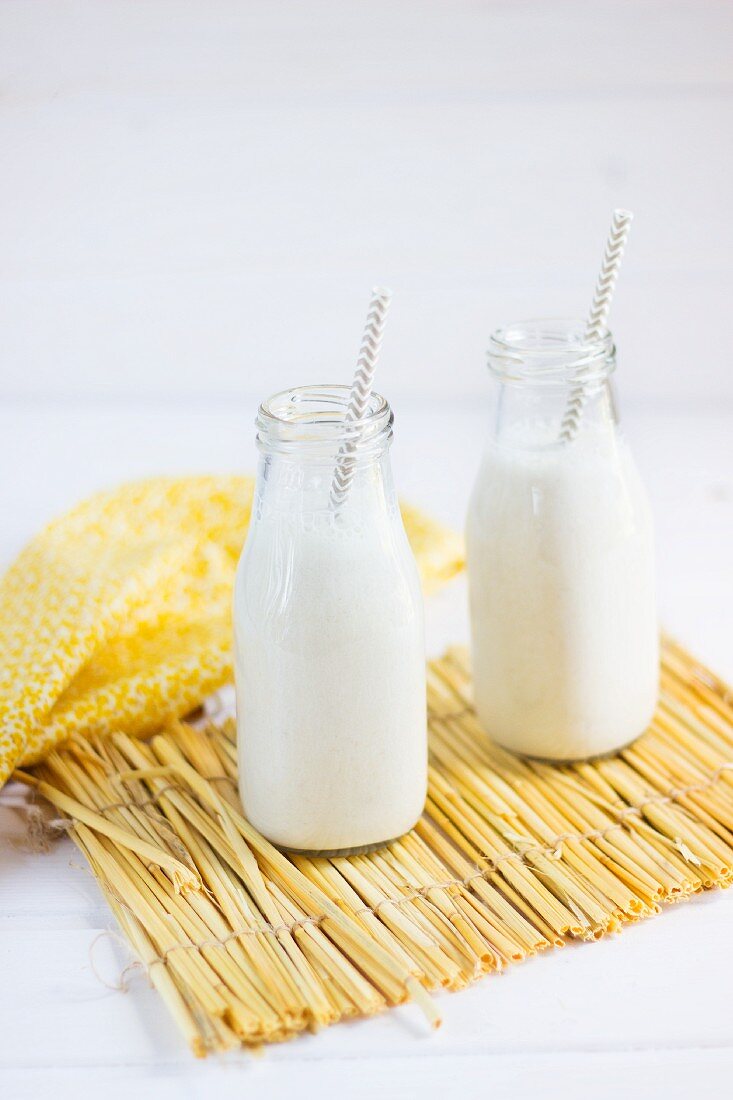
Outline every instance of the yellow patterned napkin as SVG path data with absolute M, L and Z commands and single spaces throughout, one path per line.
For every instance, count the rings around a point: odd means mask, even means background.
M 142 736 L 159 727 L 169 716 L 186 714 L 231 676 L 230 602 L 234 573 L 249 519 L 254 483 L 250 477 L 197 477 L 176 479 L 160 478 L 132 483 L 93 497 L 50 524 L 27 546 L 0 582 L 0 787 L 17 766 L 35 763 L 53 746 L 71 735 L 119 730 Z M 457 573 L 463 565 L 461 540 L 454 534 L 410 507 L 403 507 L 403 518 L 427 592 Z

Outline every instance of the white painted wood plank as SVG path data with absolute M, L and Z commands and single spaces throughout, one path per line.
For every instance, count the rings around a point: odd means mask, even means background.
M 257 384 L 265 394 L 311 380 L 334 381 L 350 378 L 370 281 L 388 265 L 366 263 L 359 275 L 267 275 L 101 279 L 0 282 L 0 330 L 5 338 L 5 362 L 0 395 L 24 398 L 119 401 L 132 397 L 160 400 L 241 401 Z M 582 313 L 589 288 L 579 281 L 564 287 L 549 279 L 543 285 L 489 282 L 479 275 L 466 287 L 423 283 L 422 276 L 410 275 L 409 280 L 381 280 L 400 289 L 394 305 L 380 370 L 392 398 L 479 398 L 485 391 L 485 351 L 491 331 L 502 323 L 533 316 L 568 316 Z M 630 365 L 623 388 L 635 400 L 731 405 L 729 332 L 733 274 L 710 281 L 672 286 L 654 276 L 625 279 L 613 316 L 621 366 Z M 38 328 L 39 309 L 45 326 Z
M 626 0 L 557 0 L 553 3 L 454 0 L 449 6 L 437 0 L 398 4 L 385 0 L 357 0 L 345 6 L 337 0 L 312 0 L 306 7 L 294 0 L 211 0 L 182 4 L 172 0 L 148 0 L 143 6 L 119 0 L 63 0 L 5 0 L 0 15 L 0 58 L 9 64 L 10 88 L 16 97 L 69 94 L 90 86 L 97 92 L 122 89 L 149 94 L 170 94 L 193 88 L 204 97 L 228 88 L 276 100 L 355 96 L 389 100 L 426 94 L 438 97 L 498 93 L 530 94 L 538 90 L 566 94 L 610 95 L 619 88 L 679 90 L 731 87 L 730 52 L 733 41 L 733 23 L 724 0 L 682 0 L 639 4 Z
M 0 1024 L 3 1038 L 0 1047 L 0 1066 L 18 1068 L 29 1065 L 65 1068 L 81 1065 L 126 1063 L 147 1064 L 189 1056 L 159 998 L 144 979 L 138 978 L 134 995 L 125 994 L 102 984 L 116 985 L 130 956 L 108 936 L 99 937 L 106 928 L 58 929 L 50 923 L 46 930 L 5 930 L 0 941 L 0 960 L 8 994 L 0 1003 Z
M 227 1100 L 290 1100 L 294 1097 L 334 1097 L 403 1100 L 453 1097 L 528 1100 L 537 1096 L 547 1100 L 608 1100 L 620 1096 L 688 1100 L 713 1089 L 722 1095 L 733 1068 L 733 1054 L 728 1050 L 698 1051 L 638 1051 L 612 1054 L 534 1055 L 490 1055 L 434 1057 L 421 1052 L 419 1056 L 302 1063 L 287 1067 L 273 1066 L 265 1059 L 234 1065 L 195 1064 L 184 1071 L 163 1066 L 156 1070 L 120 1067 L 11 1071 L 3 1076 L 3 1083 L 13 1100 L 33 1100 L 40 1095 L 53 1095 L 59 1100 L 76 1100 L 99 1093 L 107 1100 L 129 1100 L 131 1095 L 158 1100 Z
M 385 351 L 395 393 L 440 393 L 477 394 L 481 357 L 491 327 L 520 315 L 585 310 L 611 205 L 627 202 L 638 214 L 613 317 L 622 352 L 640 365 L 628 379 L 631 394 L 730 398 L 728 363 L 731 344 L 733 141 L 730 53 L 733 8 L 723 3 L 517 4 L 340 5 L 321 1 L 306 17 L 297 3 L 205 4 L 33 3 L 22 0 L 0 6 L 0 64 L 9 76 L 0 111 L 0 140 L 7 156 L 0 186 L 0 326 L 4 351 L 4 393 L 242 395 L 257 382 L 273 390 L 301 367 L 307 347 L 322 370 L 336 376 L 350 362 L 370 281 L 390 282 L 398 292 Z
M 55 929 L 73 929 L 104 928 L 112 923 L 110 912 L 83 857 L 67 839 L 50 843 L 47 851 L 34 850 L 28 835 L 29 826 L 27 789 L 11 783 L 0 792 L 0 939 L 11 930 L 33 931 L 42 936 L 51 926 Z

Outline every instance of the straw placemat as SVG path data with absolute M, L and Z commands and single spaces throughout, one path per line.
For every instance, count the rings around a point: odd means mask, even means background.
M 70 744 L 50 755 L 32 777 L 24 776 L 65 815 L 70 834 L 88 859 L 125 936 L 196 1054 L 276 1040 L 414 999 L 434 1024 L 438 1015 L 426 990 L 459 989 L 481 976 L 573 938 L 593 940 L 706 888 L 729 885 L 733 866 L 733 698 L 728 688 L 680 647 L 668 641 L 664 645 L 660 705 L 651 730 L 621 754 L 592 763 L 561 767 L 522 761 L 489 744 L 473 716 L 466 654 L 454 649 L 429 667 L 429 700 L 431 761 L 429 796 L 424 816 L 410 835 L 370 855 L 335 859 L 286 858 L 260 837 L 242 817 L 236 791 L 236 756 L 233 723 L 201 730 L 180 723 L 144 744 L 125 735 Z

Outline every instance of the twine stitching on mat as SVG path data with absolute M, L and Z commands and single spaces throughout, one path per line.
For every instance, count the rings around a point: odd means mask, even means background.
M 264 933 L 292 933 L 303 927 L 310 925 L 318 926 L 328 916 L 324 914 L 317 917 L 308 917 L 299 919 L 289 924 L 272 925 L 268 924 L 259 925 L 254 928 L 242 928 L 235 930 L 221 938 L 212 938 L 196 942 L 175 944 L 166 949 L 163 953 L 150 960 L 146 965 L 148 969 L 157 964 L 165 964 L 169 955 L 173 952 L 181 950 L 193 950 L 200 951 L 208 947 L 217 948 L 225 947 L 229 943 L 243 936 L 254 935 L 260 935 Z
M 733 769 L 733 761 L 722 764 L 709 774 L 707 781 L 678 788 L 670 788 L 666 793 L 651 797 L 637 804 L 625 804 L 625 809 L 616 811 L 619 821 L 605 828 L 581 833 L 566 833 L 557 835 L 545 846 L 531 846 L 496 857 L 482 857 L 483 861 L 495 866 L 507 860 L 521 859 L 528 854 L 552 854 L 560 843 L 572 840 L 580 841 L 602 838 L 621 828 L 623 819 L 633 816 L 642 816 L 647 807 L 675 802 L 690 794 L 703 792 L 716 784 L 723 773 Z M 153 797 L 139 801 L 117 802 L 96 808 L 96 812 L 103 815 L 116 809 L 141 809 L 145 812 L 171 789 L 190 794 L 189 788 L 179 783 L 170 783 L 158 791 Z M 235 781 L 229 776 L 205 777 L 208 782 L 226 780 L 236 786 Z M 433 884 L 429 887 L 464 884 L 465 879 L 455 879 L 443 884 Z M 73 827 L 73 823 L 62 826 L 62 819 L 48 823 L 56 827 Z
M 651 797 L 639 803 L 629 805 L 623 802 L 625 809 L 617 811 L 618 822 L 602 830 L 594 830 L 582 833 L 571 833 L 559 834 L 546 846 L 534 846 L 523 849 L 524 853 L 552 853 L 560 842 L 571 840 L 589 840 L 605 837 L 608 832 L 620 828 L 620 820 L 630 816 L 642 816 L 645 808 L 655 805 L 662 805 L 677 801 L 688 794 L 701 793 L 715 785 L 725 771 L 733 770 L 733 761 L 721 763 L 703 783 L 694 784 L 679 788 L 670 788 L 666 793 Z M 154 804 L 170 790 L 176 790 L 185 793 L 192 793 L 185 785 L 176 782 L 167 784 L 153 796 L 147 799 L 136 801 L 123 801 L 111 803 L 95 808 L 97 813 L 104 814 L 119 809 L 145 809 Z M 236 782 L 231 776 L 216 776 L 204 777 L 208 782 L 227 781 L 236 787 Z M 492 862 L 497 863 L 506 859 L 521 858 L 522 853 L 514 852 L 498 857 Z M 48 824 L 60 827 L 60 821 L 54 821 Z M 455 880 L 455 884 L 460 884 L 463 880 Z
M 525 848 L 520 852 L 511 852 L 494 858 L 486 856 L 480 859 L 489 865 L 483 870 L 478 869 L 468 876 L 431 883 L 395 898 L 384 898 L 372 906 L 364 906 L 352 911 L 354 916 L 369 915 L 378 916 L 381 909 L 387 905 L 400 906 L 420 898 L 430 901 L 430 892 L 458 887 L 469 888 L 474 881 L 486 878 L 489 873 L 505 862 L 514 861 L 528 862 L 527 855 L 553 855 L 562 843 L 573 840 L 577 841 L 598 839 L 623 828 L 623 819 L 630 816 L 643 816 L 643 810 L 650 805 L 668 804 L 688 794 L 705 791 L 714 785 L 725 771 L 733 770 L 733 761 L 724 763 L 715 769 L 704 783 L 670 789 L 666 794 L 651 798 L 618 812 L 619 821 L 604 829 L 580 833 L 559 834 L 548 846 L 534 846 Z M 265 934 L 292 933 L 309 925 L 318 926 L 329 917 L 327 913 L 322 915 L 301 918 L 291 923 L 275 925 L 265 922 L 254 927 L 236 929 L 224 937 L 208 939 L 196 942 L 174 944 L 145 964 L 148 972 L 156 965 L 166 965 L 168 956 L 175 951 L 200 951 L 208 947 L 221 948 L 240 937 Z M 140 802 L 114 803 L 98 809 L 99 813 L 121 808 L 141 808 L 153 804 L 170 789 L 187 790 L 182 784 L 167 784 L 155 797 Z M 74 822 L 61 819 L 50 822 L 53 827 L 74 828 Z M 234 783 L 230 776 L 208 777 L 210 781 L 225 779 Z
M 102 939 L 109 938 L 121 946 L 129 954 L 131 949 L 129 944 L 115 931 L 111 929 L 105 929 L 97 935 L 89 946 L 88 953 L 90 968 L 95 977 L 103 986 L 115 992 L 127 993 L 130 987 L 127 979 L 128 975 L 136 971 L 145 971 L 145 965 L 141 960 L 133 958 L 126 964 L 115 983 L 107 981 L 100 972 L 95 961 L 95 950 L 97 945 Z

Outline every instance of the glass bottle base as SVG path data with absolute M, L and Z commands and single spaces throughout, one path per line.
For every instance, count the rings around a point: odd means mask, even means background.
M 401 838 L 396 836 L 385 840 L 353 847 L 317 850 L 313 849 L 303 849 L 277 844 L 273 845 L 285 854 L 312 857 L 319 857 L 326 858 L 361 855 L 366 854 L 387 846 Z
M 641 732 L 617 747 L 602 752 L 589 755 L 573 757 L 555 757 L 538 755 L 524 752 L 501 742 L 495 738 L 490 738 L 498 747 L 523 760 L 556 766 L 588 763 L 613 757 L 633 745 L 646 731 L 642 730 Z

